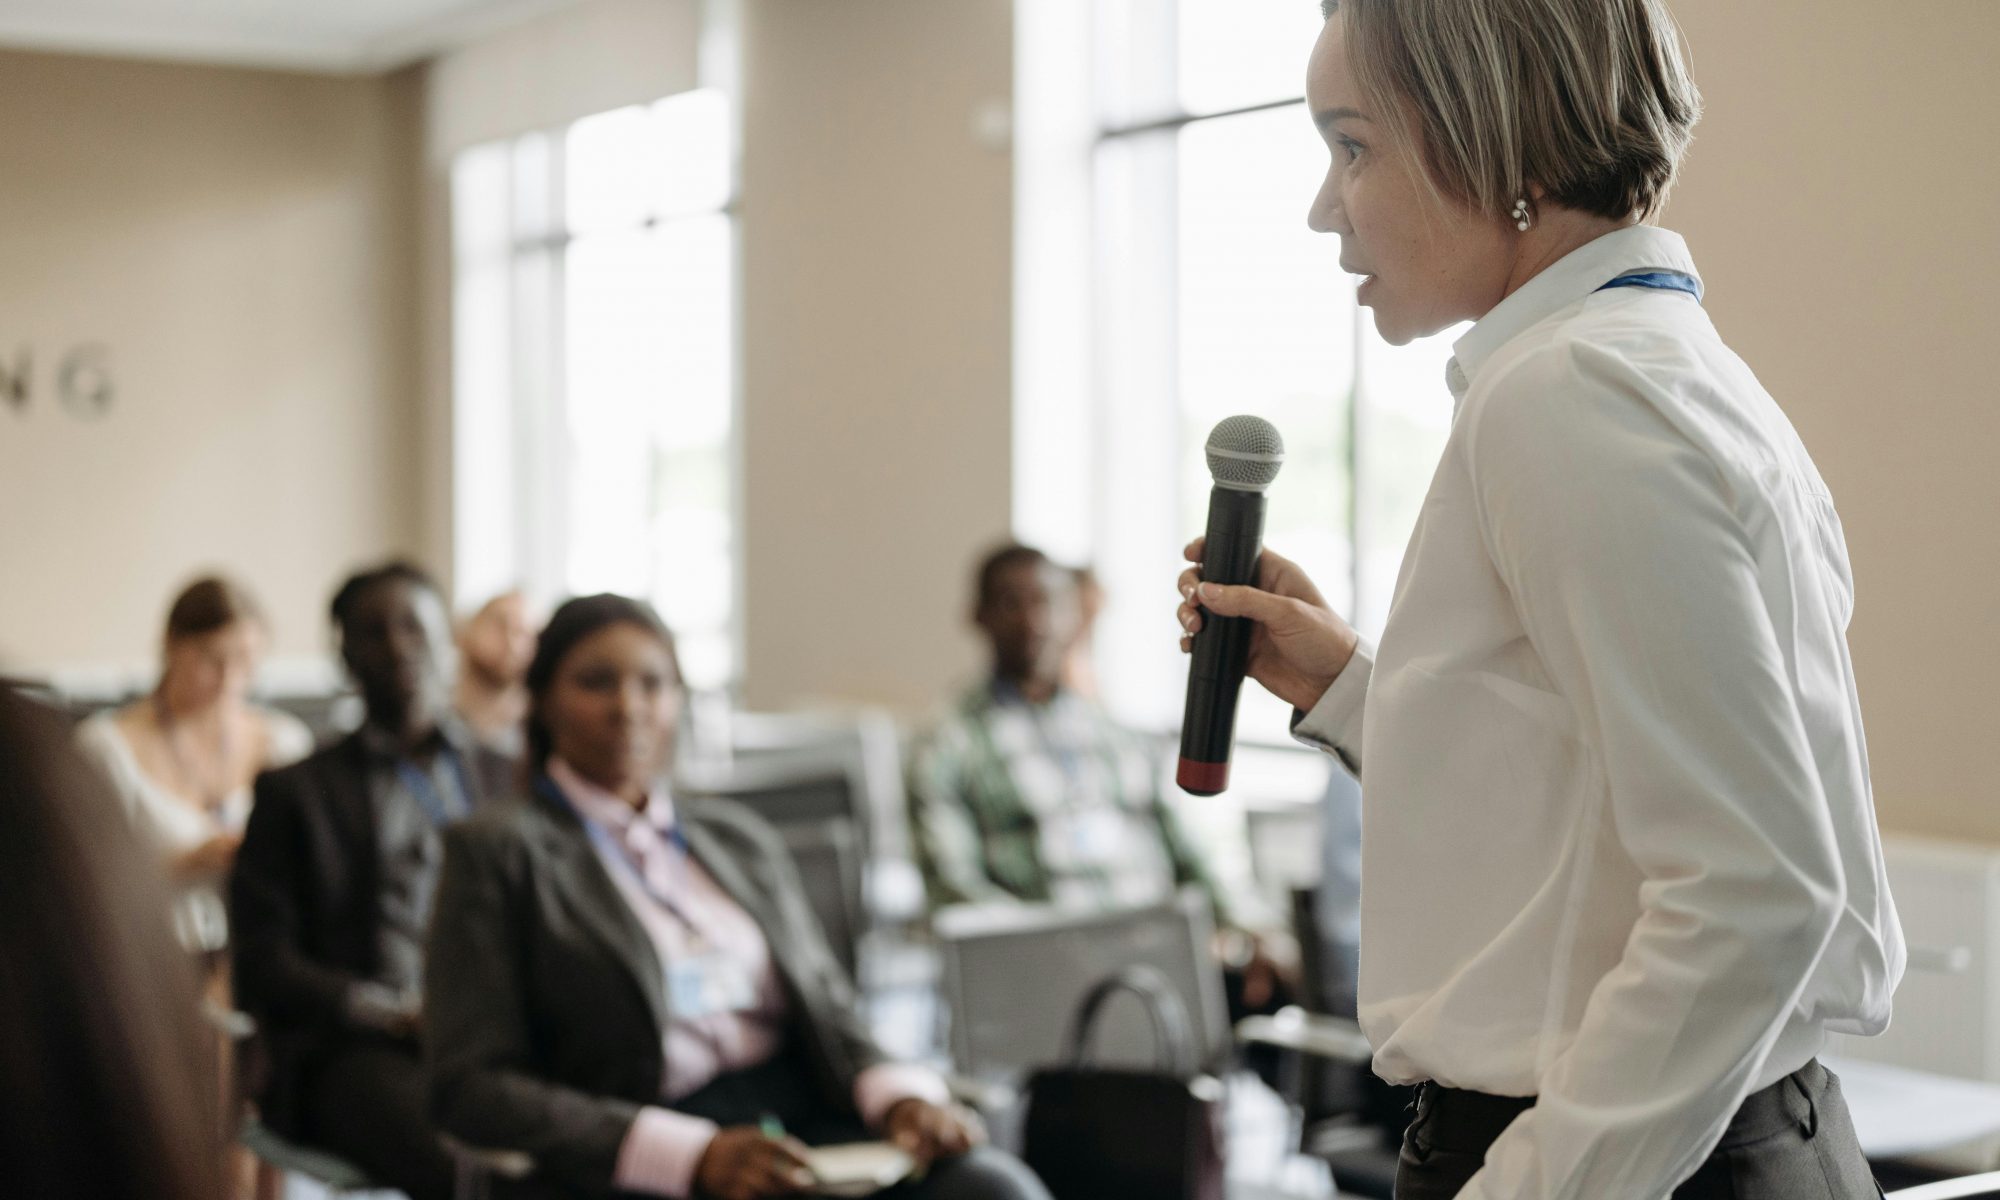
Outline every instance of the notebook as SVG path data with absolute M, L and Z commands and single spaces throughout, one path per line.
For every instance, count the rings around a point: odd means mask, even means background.
M 885 1142 L 869 1142 L 813 1148 L 807 1155 L 807 1162 L 815 1177 L 814 1194 L 832 1197 L 865 1197 L 901 1182 L 912 1174 L 916 1163 L 907 1153 Z

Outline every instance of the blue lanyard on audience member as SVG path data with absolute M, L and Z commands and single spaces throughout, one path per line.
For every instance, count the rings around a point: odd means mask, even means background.
M 454 805 L 440 790 L 430 772 L 419 768 L 407 758 L 399 758 L 396 763 L 398 777 L 436 827 L 442 827 L 465 815 L 465 807 L 470 797 L 470 790 L 462 761 L 456 749 L 447 746 L 439 752 L 450 769 L 457 784 L 458 804 Z
M 1702 299 L 1703 289 L 1698 279 L 1687 273 L 1674 270 L 1659 269 L 1629 272 L 1611 280 L 1596 290 L 1600 291 L 1618 288 L 1641 288 L 1678 291 L 1691 295 L 1698 303 Z
M 707 936 L 679 903 L 669 894 L 655 887 L 640 863 L 620 839 L 584 814 L 551 778 L 544 775 L 537 778 L 535 785 L 536 792 L 572 815 L 580 822 L 600 857 L 609 859 L 627 879 L 663 908 L 699 940 L 706 941 Z M 686 861 L 690 854 L 689 844 L 677 820 L 665 833 L 669 843 Z

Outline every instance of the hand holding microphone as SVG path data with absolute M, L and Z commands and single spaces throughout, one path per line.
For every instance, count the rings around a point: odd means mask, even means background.
M 1255 622 L 1247 657 L 1246 674 L 1282 700 L 1300 709 L 1310 709 L 1349 662 L 1358 644 L 1358 635 L 1324 600 L 1313 583 L 1295 563 L 1267 549 L 1261 556 L 1259 577 L 1254 586 L 1209 585 L 1210 596 L 1194 594 L 1203 581 L 1199 564 L 1182 571 L 1177 585 L 1183 598 L 1176 615 L 1187 633 L 1180 639 L 1183 652 L 1191 651 L 1206 611 L 1222 617 L 1243 617 Z M 1202 563 L 1205 539 L 1197 539 L 1186 547 L 1183 554 L 1191 563 Z
M 1296 707 L 1310 708 L 1350 660 L 1359 639 L 1294 564 L 1261 550 L 1266 490 L 1284 461 L 1282 440 L 1268 421 L 1241 415 L 1221 422 L 1206 443 L 1208 464 L 1216 483 L 1211 499 L 1207 534 L 1188 547 L 1188 557 L 1202 565 L 1181 575 L 1183 649 L 1192 653 L 1177 781 L 1190 794 L 1214 795 L 1226 788 L 1237 700 L 1245 673 Z

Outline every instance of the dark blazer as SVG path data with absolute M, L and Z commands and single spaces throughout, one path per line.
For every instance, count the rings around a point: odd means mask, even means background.
M 257 778 L 255 800 L 229 884 L 234 983 L 239 1005 L 256 1016 L 272 1059 L 271 1080 L 262 1097 L 264 1119 L 283 1129 L 293 1115 L 291 1089 L 300 1066 L 342 1039 L 364 1031 L 349 1020 L 345 997 L 352 984 L 376 979 L 380 966 L 380 867 L 375 800 L 369 784 L 369 757 L 357 733 L 299 762 Z M 459 738 L 470 802 L 476 809 L 515 789 L 519 774 L 512 759 Z
M 669 1015 L 661 965 L 651 941 L 598 857 L 580 819 L 564 805 L 533 793 L 449 830 L 427 954 L 426 1031 L 434 1118 L 443 1131 L 477 1147 L 526 1151 L 553 1194 L 608 1193 L 622 1140 L 643 1105 L 659 1104 L 664 1073 L 663 1034 Z M 692 855 L 756 921 L 766 937 L 791 1006 L 794 1045 L 802 1050 L 829 1112 L 852 1114 L 855 1076 L 885 1058 L 856 1015 L 854 990 L 826 941 L 779 835 L 764 820 L 732 800 L 678 798 L 678 816 Z

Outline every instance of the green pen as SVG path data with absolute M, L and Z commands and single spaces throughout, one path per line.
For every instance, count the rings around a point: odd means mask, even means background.
M 759 1119 L 758 1126 L 763 1136 L 772 1140 L 783 1140 L 789 1137 L 782 1122 L 775 1114 L 765 1113 Z M 803 1183 L 817 1183 L 817 1176 L 808 1165 L 804 1172 L 804 1178 L 797 1182 Z

